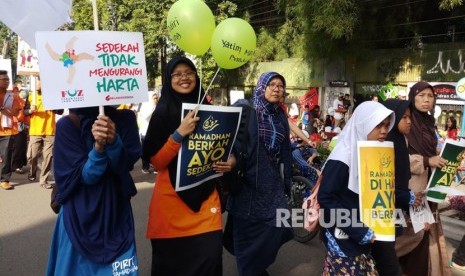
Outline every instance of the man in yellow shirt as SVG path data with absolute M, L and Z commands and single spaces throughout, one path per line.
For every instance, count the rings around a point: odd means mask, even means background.
M 0 156 L 3 160 L 0 164 L 1 177 L 0 178 L 0 187 L 5 190 L 10 190 L 14 188 L 9 182 L 12 173 L 11 168 L 11 161 L 13 150 L 14 135 L 18 134 L 17 121 L 12 118 L 18 115 L 21 108 L 18 96 L 7 90 L 10 80 L 5 70 L 0 70 Z
M 46 189 L 52 188 L 52 185 L 48 183 L 48 177 L 52 168 L 53 150 L 56 123 L 55 118 L 55 114 L 63 114 L 63 110 L 45 110 L 42 103 L 42 97 L 40 80 L 37 80 L 36 87 L 37 91 L 30 94 L 28 97 L 24 111 L 25 115 L 30 116 L 29 140 L 28 151 L 28 162 L 30 165 L 30 169 L 28 177 L 29 181 L 36 181 L 37 166 L 39 156 L 42 152 L 43 160 L 41 166 L 41 171 L 39 179 L 40 186 Z

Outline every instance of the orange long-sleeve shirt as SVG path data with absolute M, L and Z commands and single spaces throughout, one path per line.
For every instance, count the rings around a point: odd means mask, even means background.
M 151 163 L 158 171 L 157 180 L 153 192 L 149 208 L 149 217 L 146 237 L 150 239 L 163 238 L 173 238 L 190 236 L 222 229 L 222 221 L 221 206 L 218 194 L 215 190 L 203 203 L 199 212 L 195 213 L 188 207 L 176 193 L 171 183 L 168 169 L 168 165 L 178 153 L 182 144 L 177 143 L 170 137 L 163 147 L 151 158 Z
M 0 125 L 0 136 L 9 136 L 18 134 L 18 123 L 17 116 L 10 116 L 12 120 L 12 127 L 10 128 L 5 128 Z M 21 109 L 20 100 L 19 96 L 15 95 L 13 95 L 13 103 L 11 109 L 13 110 L 20 111 Z M 4 101 L 4 99 L 6 94 L 2 93 L 0 95 L 0 106 Z

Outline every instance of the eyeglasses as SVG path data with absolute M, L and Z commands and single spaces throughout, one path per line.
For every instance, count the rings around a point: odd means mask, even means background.
M 196 75 L 196 73 L 191 71 L 192 72 L 180 73 L 175 73 L 171 74 L 172 79 L 180 79 L 185 77 L 189 79 L 194 79 Z
M 268 87 L 272 90 L 276 89 L 277 87 L 279 91 L 284 90 L 284 85 L 279 83 L 270 83 L 266 86 Z

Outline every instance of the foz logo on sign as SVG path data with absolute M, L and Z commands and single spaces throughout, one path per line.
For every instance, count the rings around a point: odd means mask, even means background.
M 84 94 L 83 90 L 79 89 L 74 89 L 72 90 L 62 90 L 61 93 L 61 101 L 62 103 L 71 102 L 79 102 L 84 101 Z

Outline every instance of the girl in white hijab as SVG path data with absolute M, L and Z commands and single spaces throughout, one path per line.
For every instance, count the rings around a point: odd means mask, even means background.
M 375 239 L 373 231 L 360 222 L 359 213 L 357 141 L 364 141 L 373 140 L 383 142 L 395 123 L 395 114 L 378 102 L 368 101 L 359 105 L 342 131 L 339 135 L 337 144 L 329 156 L 322 172 L 323 176 L 318 195 L 321 210 L 324 215 L 324 225 L 322 238 L 327 250 L 327 255 L 325 261 L 323 275 L 334 275 L 341 272 L 348 275 L 378 275 L 370 252 L 371 244 Z M 349 225 L 343 225 L 347 220 Z M 346 218 L 341 220 L 342 216 Z
M 289 111 L 289 116 L 293 117 L 297 116 L 298 118 L 299 114 L 299 110 L 298 107 L 296 103 L 292 103 L 291 106 L 290 110 Z

